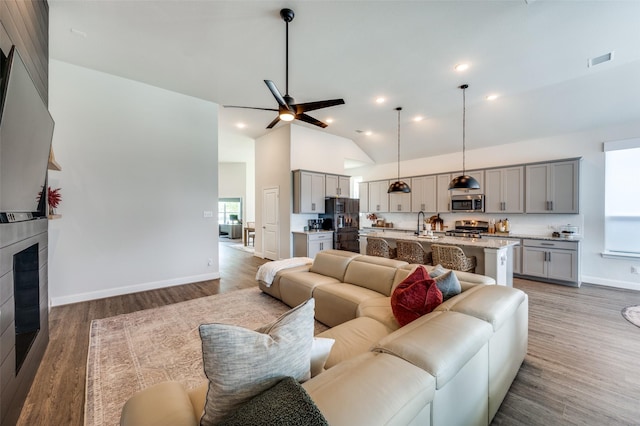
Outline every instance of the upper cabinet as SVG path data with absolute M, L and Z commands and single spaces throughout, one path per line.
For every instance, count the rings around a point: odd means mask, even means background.
M 389 197 L 387 191 L 389 185 L 389 181 L 385 180 L 383 181 L 379 181 L 369 182 L 369 212 L 376 213 L 389 212 Z
M 485 192 L 484 175 L 484 170 L 480 170 L 468 171 L 468 169 L 465 173 L 470 176 L 476 179 L 480 186 L 480 189 L 458 190 L 450 190 L 451 195 L 459 195 L 478 194 L 482 194 Z M 451 179 L 456 177 L 462 175 L 462 172 L 458 172 L 450 174 Z
M 425 176 L 415 177 L 411 179 L 411 211 L 416 213 L 421 211 L 429 213 L 434 213 L 438 212 L 437 205 L 437 179 L 435 175 L 431 175 L 429 176 Z
M 572 160 L 546 163 L 526 165 L 526 213 L 566 213 L 575 214 L 579 213 L 579 160 Z
M 450 192 L 453 192 L 448 190 L 449 184 L 451 182 L 452 176 L 451 174 L 441 174 L 436 176 L 437 183 L 436 181 L 437 188 L 436 195 L 437 195 L 436 210 L 438 212 L 449 212 L 450 206 Z
M 524 213 L 524 166 L 511 167 L 498 169 L 485 170 L 485 183 L 484 187 L 485 199 L 485 211 L 488 213 Z
M 350 177 L 346 176 L 334 175 L 327 174 L 325 177 L 325 181 L 326 185 L 325 194 L 328 197 L 339 197 L 350 198 Z
M 412 193 L 405 193 L 401 192 L 399 193 L 388 193 L 389 203 L 389 212 L 411 212 L 412 197 Z M 410 180 L 405 178 L 400 180 L 406 182 Z M 388 185 L 385 191 L 385 193 L 388 189 Z
M 369 213 L 369 182 L 359 182 L 359 209 L 361 213 Z
M 294 188 L 294 198 L 293 213 L 324 213 L 325 209 L 325 174 L 298 170 L 293 172 Z

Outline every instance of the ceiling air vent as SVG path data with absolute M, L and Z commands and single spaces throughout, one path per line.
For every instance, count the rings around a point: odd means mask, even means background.
M 606 62 L 612 61 L 614 57 L 614 51 L 607 53 L 594 58 L 590 58 L 588 61 L 588 67 L 592 67 Z

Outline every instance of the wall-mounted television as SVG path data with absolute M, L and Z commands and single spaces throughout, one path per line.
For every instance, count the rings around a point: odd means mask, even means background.
M 54 122 L 27 69 L 14 45 L 6 56 L 3 51 L 1 56 L 0 87 L 0 222 L 11 222 L 31 219 L 46 215 L 44 199 L 40 200 L 38 195 L 46 185 L 47 168 L 53 133 Z

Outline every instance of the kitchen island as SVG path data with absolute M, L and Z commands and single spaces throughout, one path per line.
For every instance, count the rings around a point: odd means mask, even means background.
M 467 256 L 477 256 L 477 261 L 476 273 L 489 276 L 495 279 L 498 285 L 513 286 L 513 247 L 519 244 L 517 240 L 493 238 L 479 238 L 457 237 L 438 235 L 432 237 L 424 235 L 417 236 L 408 233 L 384 231 L 386 232 L 370 232 L 360 237 L 376 237 L 385 239 L 394 248 L 397 240 L 419 241 L 427 251 L 431 251 L 430 247 L 432 243 L 459 246 Z

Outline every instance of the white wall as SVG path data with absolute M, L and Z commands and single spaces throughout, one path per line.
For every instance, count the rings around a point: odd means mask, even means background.
M 49 222 L 49 287 L 52 304 L 56 305 L 215 278 L 219 278 L 217 223 L 216 216 L 203 219 L 203 211 L 217 211 L 218 183 L 217 127 L 218 105 L 209 102 L 55 60 L 50 60 L 50 111 L 56 122 L 53 145 L 57 159 L 64 170 L 50 173 L 50 185 L 62 188 L 61 219 Z
M 228 163 L 226 162 L 220 162 L 218 171 L 219 183 L 219 198 L 242 198 L 242 209 L 241 216 L 243 223 L 253 219 L 248 219 L 247 204 L 247 164 L 239 162 Z M 251 200 L 251 206 L 253 211 L 254 200 Z
M 640 266 L 640 260 L 602 258 L 604 248 L 604 155 L 601 144 L 605 141 L 633 138 L 640 136 L 640 123 L 606 128 L 595 128 L 589 132 L 557 136 L 543 139 L 532 140 L 482 149 L 467 151 L 467 170 L 472 169 L 576 157 L 582 157 L 580 191 L 580 215 L 509 215 L 513 233 L 537 231 L 548 233 L 547 223 L 554 225 L 565 223 L 574 223 L 583 224 L 583 232 L 581 265 L 583 282 L 640 290 L 640 275 L 631 274 L 631 265 Z M 445 172 L 461 169 L 462 153 L 448 155 L 417 159 L 401 163 L 401 174 L 407 176 Z M 365 181 L 388 178 L 393 179 L 396 162 L 351 170 L 354 175 L 362 175 Z M 408 216 L 399 219 L 412 227 L 416 226 Z M 631 188 L 630 194 L 638 194 L 637 189 Z M 444 217 L 453 222 L 452 214 Z

